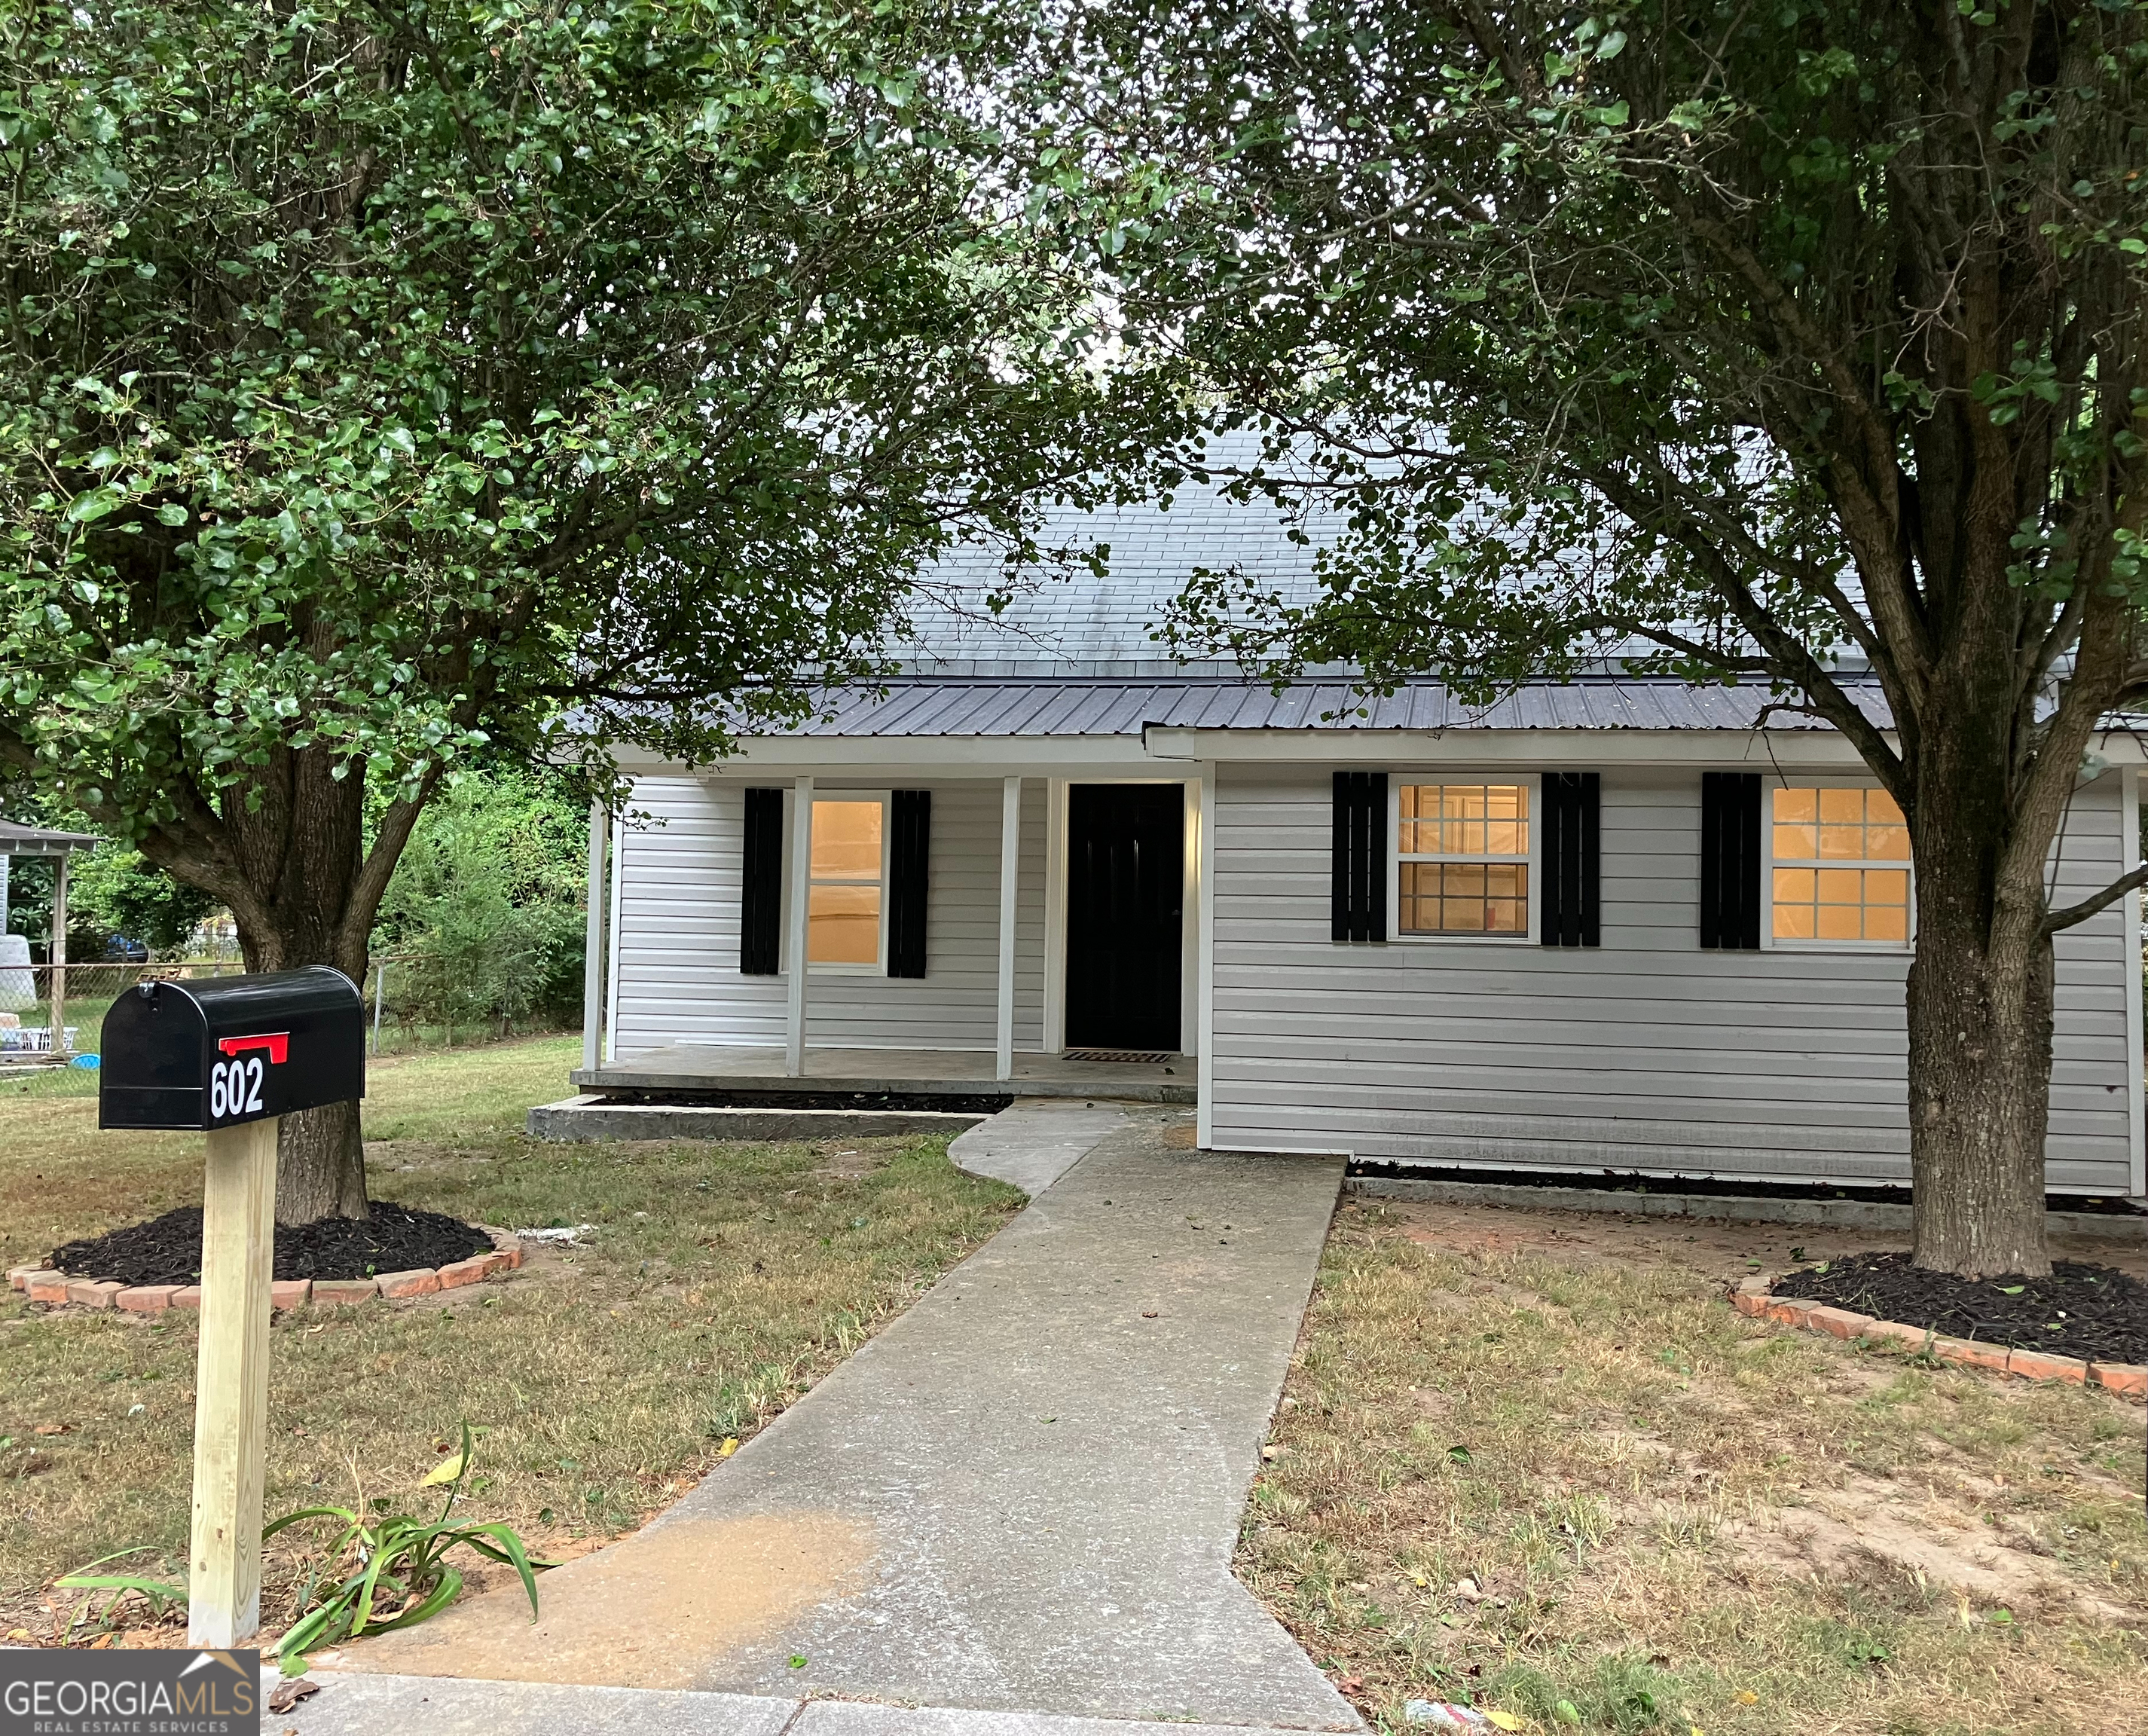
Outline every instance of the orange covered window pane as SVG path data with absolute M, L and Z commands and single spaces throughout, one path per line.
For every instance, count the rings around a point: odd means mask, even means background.
M 1776 860 L 1909 861 L 1910 855 L 1908 832 L 1898 805 L 1883 790 L 1854 787 L 1789 787 L 1772 791 L 1772 851 Z
M 880 955 L 881 888 L 876 885 L 818 883 L 811 886 L 808 926 L 810 961 L 815 963 L 876 964 Z
M 882 804 L 878 800 L 820 800 L 815 801 L 811 836 L 811 873 L 815 879 L 879 880 L 881 860 Z
M 1406 933 L 1523 935 L 1528 927 L 1526 865 L 1403 863 L 1399 872 L 1400 930 Z
M 1399 855 L 1526 856 L 1529 850 L 1529 788 L 1519 784 L 1453 783 L 1437 785 L 1404 785 L 1398 792 Z

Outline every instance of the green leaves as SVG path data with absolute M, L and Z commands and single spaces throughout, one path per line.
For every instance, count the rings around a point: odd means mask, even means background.
M 196 845 L 186 865 L 251 922 L 222 825 L 282 810 L 284 790 L 365 780 L 379 798 L 420 799 L 469 755 L 563 758 L 605 783 L 621 736 L 697 762 L 720 755 L 740 727 L 802 718 L 822 680 L 869 670 L 918 564 L 964 534 L 1026 548 L 1044 495 L 1097 494 L 1096 453 L 1121 454 L 1145 403 L 1105 392 L 1088 354 L 1101 316 L 1083 288 L 979 194 L 978 130 L 947 98 L 944 17 L 904 0 L 861 14 L 786 4 L 745 14 L 711 1 L 591 0 L 561 11 L 484 0 L 384 25 L 367 8 L 200 8 L 169 0 L 31 0 L 0 45 L 0 161 L 16 191 L 0 222 L 13 291 L 0 371 L 0 755 L 64 798 L 98 790 L 97 825 L 169 856 L 180 815 Z
M 127 497 L 126 490 L 115 484 L 104 484 L 83 492 L 69 502 L 62 516 L 67 523 L 75 524 L 91 523 L 110 514 L 123 503 Z
M 185 1608 L 188 1601 L 187 1589 L 180 1584 L 139 1574 L 98 1574 L 95 1568 L 146 1553 L 147 1545 L 109 1554 L 53 1582 L 57 1589 L 110 1590 L 115 1594 L 107 1602 L 98 1618 L 99 1624 L 108 1622 L 113 1612 L 129 1593 L 141 1596 L 148 1604 L 152 1616 L 161 1618 L 168 1610 Z M 70 1638 L 83 1612 L 78 1610 L 68 1626 Z
M 2140 572 L 2118 502 L 2148 488 L 2148 442 L 2121 397 L 2141 378 L 2136 317 L 2148 273 L 2148 177 L 2132 139 L 2148 78 L 2148 8 L 2123 0 L 2071 22 L 2035 5 L 1991 28 L 2079 36 L 2078 78 L 2049 62 L 1986 63 L 1975 97 L 1926 104 L 1954 65 L 1926 22 L 1835 0 L 1799 0 L 1724 28 L 1707 7 L 1639 16 L 1627 7 L 1473 19 L 1403 5 L 1137 0 L 1052 42 L 1035 109 L 1068 119 L 1040 126 L 1030 159 L 1032 203 L 1080 234 L 1128 318 L 1131 348 L 1184 359 L 1222 424 L 1260 436 L 1256 487 L 1305 514 L 1321 600 L 1285 601 L 1231 574 L 1196 574 L 1171 630 L 1178 646 L 1231 648 L 1282 676 L 1315 663 L 1356 663 L 1374 687 L 1431 671 L 1476 695 L 1616 657 L 1637 670 L 1806 684 L 1844 653 L 1886 674 L 1889 622 L 1956 620 L 1955 573 L 1908 533 L 1853 534 L 1846 499 L 1948 500 L 1945 523 L 1970 522 L 1972 427 L 2019 456 L 2030 532 L 1978 558 L 2013 591 L 1991 618 L 2028 610 L 1994 658 L 2035 663 L 2058 607 L 2094 574 L 2130 597 Z M 1876 620 L 1859 603 L 1908 574 L 1920 590 Z M 1972 305 L 1965 273 L 1979 273 L 1981 337 L 1935 309 Z M 1884 770 L 1894 751 L 1866 732 L 1859 743 Z
M 514 1565 L 535 1617 L 539 1608 L 534 1571 L 550 1564 L 532 1560 L 517 1533 L 501 1521 L 458 1526 L 449 1520 L 473 1459 L 473 1440 L 468 1422 L 462 1425 L 460 1451 L 421 1481 L 421 1487 L 445 1485 L 448 1493 L 440 1519 L 429 1523 L 399 1513 L 383 1498 L 355 1509 L 331 1506 L 305 1508 L 282 1517 L 263 1528 L 263 1540 L 293 1527 L 328 1519 L 338 1528 L 323 1554 L 331 1572 L 348 1560 L 349 1574 L 316 1598 L 318 1571 L 309 1578 L 299 1601 L 302 1613 L 278 1645 L 279 1668 L 286 1677 L 304 1674 L 309 1652 L 366 1633 L 386 1632 L 425 1620 L 453 1601 L 463 1585 L 462 1574 L 444 1558 L 457 1548 L 469 1548 L 488 1559 Z

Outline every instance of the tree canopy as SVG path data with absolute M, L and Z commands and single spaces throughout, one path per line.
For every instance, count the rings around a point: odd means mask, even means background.
M 276 765 L 294 755 L 398 780 L 412 795 L 480 735 L 529 744 L 561 702 L 705 755 L 740 710 L 795 709 L 800 661 L 840 670 L 868 647 L 918 555 L 961 527 L 1016 532 L 1019 501 L 1074 449 L 1050 432 L 1082 423 L 1085 384 L 1068 363 L 1064 320 L 975 212 L 908 102 L 926 18 L 605 0 L 572 8 L 113 3 L 27 8 L 5 28 L 9 88 L 0 98 L 10 342 L 0 379 L 8 600 L 0 748 L 213 881 L 244 923 L 260 892 L 233 860 Z
M 1918 956 L 1910 973 L 1911 1123 L 1922 1258 L 1962 1270 L 2039 1269 L 2052 932 L 2103 906 L 2049 909 L 2044 868 L 2095 728 L 2148 687 L 2138 634 L 2147 515 L 2148 12 L 2136 0 L 1481 4 L 1468 0 L 1147 0 L 1056 16 L 1028 41 L 1040 81 L 1039 199 L 1097 238 L 1137 342 L 1184 357 L 1233 419 L 1270 432 L 1269 460 L 1238 482 L 1336 505 L 1343 525 L 1309 606 L 1211 574 L 1187 595 L 1178 632 L 1229 640 L 1282 674 L 1308 659 L 1355 661 L 1374 686 L 1428 670 L 1479 694 L 1528 675 L 1560 677 L 1608 655 L 1700 680 L 1754 680 L 1841 730 L 1909 817 L 1917 866 Z
M 921 559 L 965 534 L 1026 548 L 1032 501 L 1108 467 L 1123 437 L 1085 359 L 1087 305 L 1041 269 L 977 176 L 964 126 L 931 98 L 931 68 L 964 40 L 963 16 L 931 0 L 852 9 L 807 0 L 35 0 L 0 18 L 0 261 L 8 284 L 0 383 L 0 759 L 230 908 L 256 967 L 326 961 L 357 973 L 379 899 L 426 799 L 460 757 L 569 754 L 602 775 L 607 744 L 625 735 L 687 760 L 714 757 L 741 720 L 798 716 L 818 680 L 866 669 Z

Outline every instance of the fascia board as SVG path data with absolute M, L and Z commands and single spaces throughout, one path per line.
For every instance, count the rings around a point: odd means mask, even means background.
M 1120 735 L 1016 736 L 810 736 L 749 738 L 740 742 L 739 750 L 720 763 L 725 766 L 781 767 L 810 770 L 836 765 L 859 768 L 930 765 L 950 770 L 975 768 L 979 771 L 1031 771 L 1043 767 L 1146 765 L 1150 760 L 1137 735 Z
M 1355 729 L 1217 730 L 1150 726 L 1140 736 L 870 737 L 811 736 L 746 738 L 734 755 L 699 770 L 704 775 L 780 769 L 847 775 L 997 775 L 1008 774 L 1107 778 L 1162 760 L 1212 760 L 1242 763 L 1400 763 L 1543 765 L 1553 762 L 1720 767 L 1728 765 L 1857 770 L 1864 762 L 1845 738 L 1831 730 L 1457 730 L 1424 731 Z M 2100 731 L 2092 749 L 2111 765 L 2148 765 L 2148 751 L 2130 731 Z M 635 776 L 685 771 L 680 763 L 622 745 L 614 754 L 621 771 Z
M 1846 739 L 1830 730 L 1454 730 L 1437 731 L 1328 729 L 1299 730 L 1217 730 L 1151 727 L 1144 738 L 1152 758 L 1239 762 L 1403 763 L 1528 765 L 1568 762 L 1603 765 L 1720 766 L 1728 764 L 1808 768 L 1859 767 L 1864 763 Z

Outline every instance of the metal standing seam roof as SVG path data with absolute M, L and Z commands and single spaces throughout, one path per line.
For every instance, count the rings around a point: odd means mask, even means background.
M 1696 687 L 1672 680 L 1588 676 L 1565 684 L 1531 684 L 1481 708 L 1465 705 L 1438 682 L 1413 683 L 1387 696 L 1358 695 L 1346 681 L 1313 681 L 1274 691 L 1266 682 L 1212 679 L 1121 680 L 902 677 L 880 689 L 839 690 L 829 714 L 789 734 L 811 737 L 1021 737 L 1135 735 L 1151 727 L 1247 730 L 1746 730 L 1759 727 L 1773 696 L 1764 686 Z M 1877 685 L 1860 683 L 1849 689 L 1867 716 L 1881 729 L 1892 725 Z M 1814 730 L 1832 727 L 1813 717 L 1778 710 L 1764 720 L 1769 729 Z

